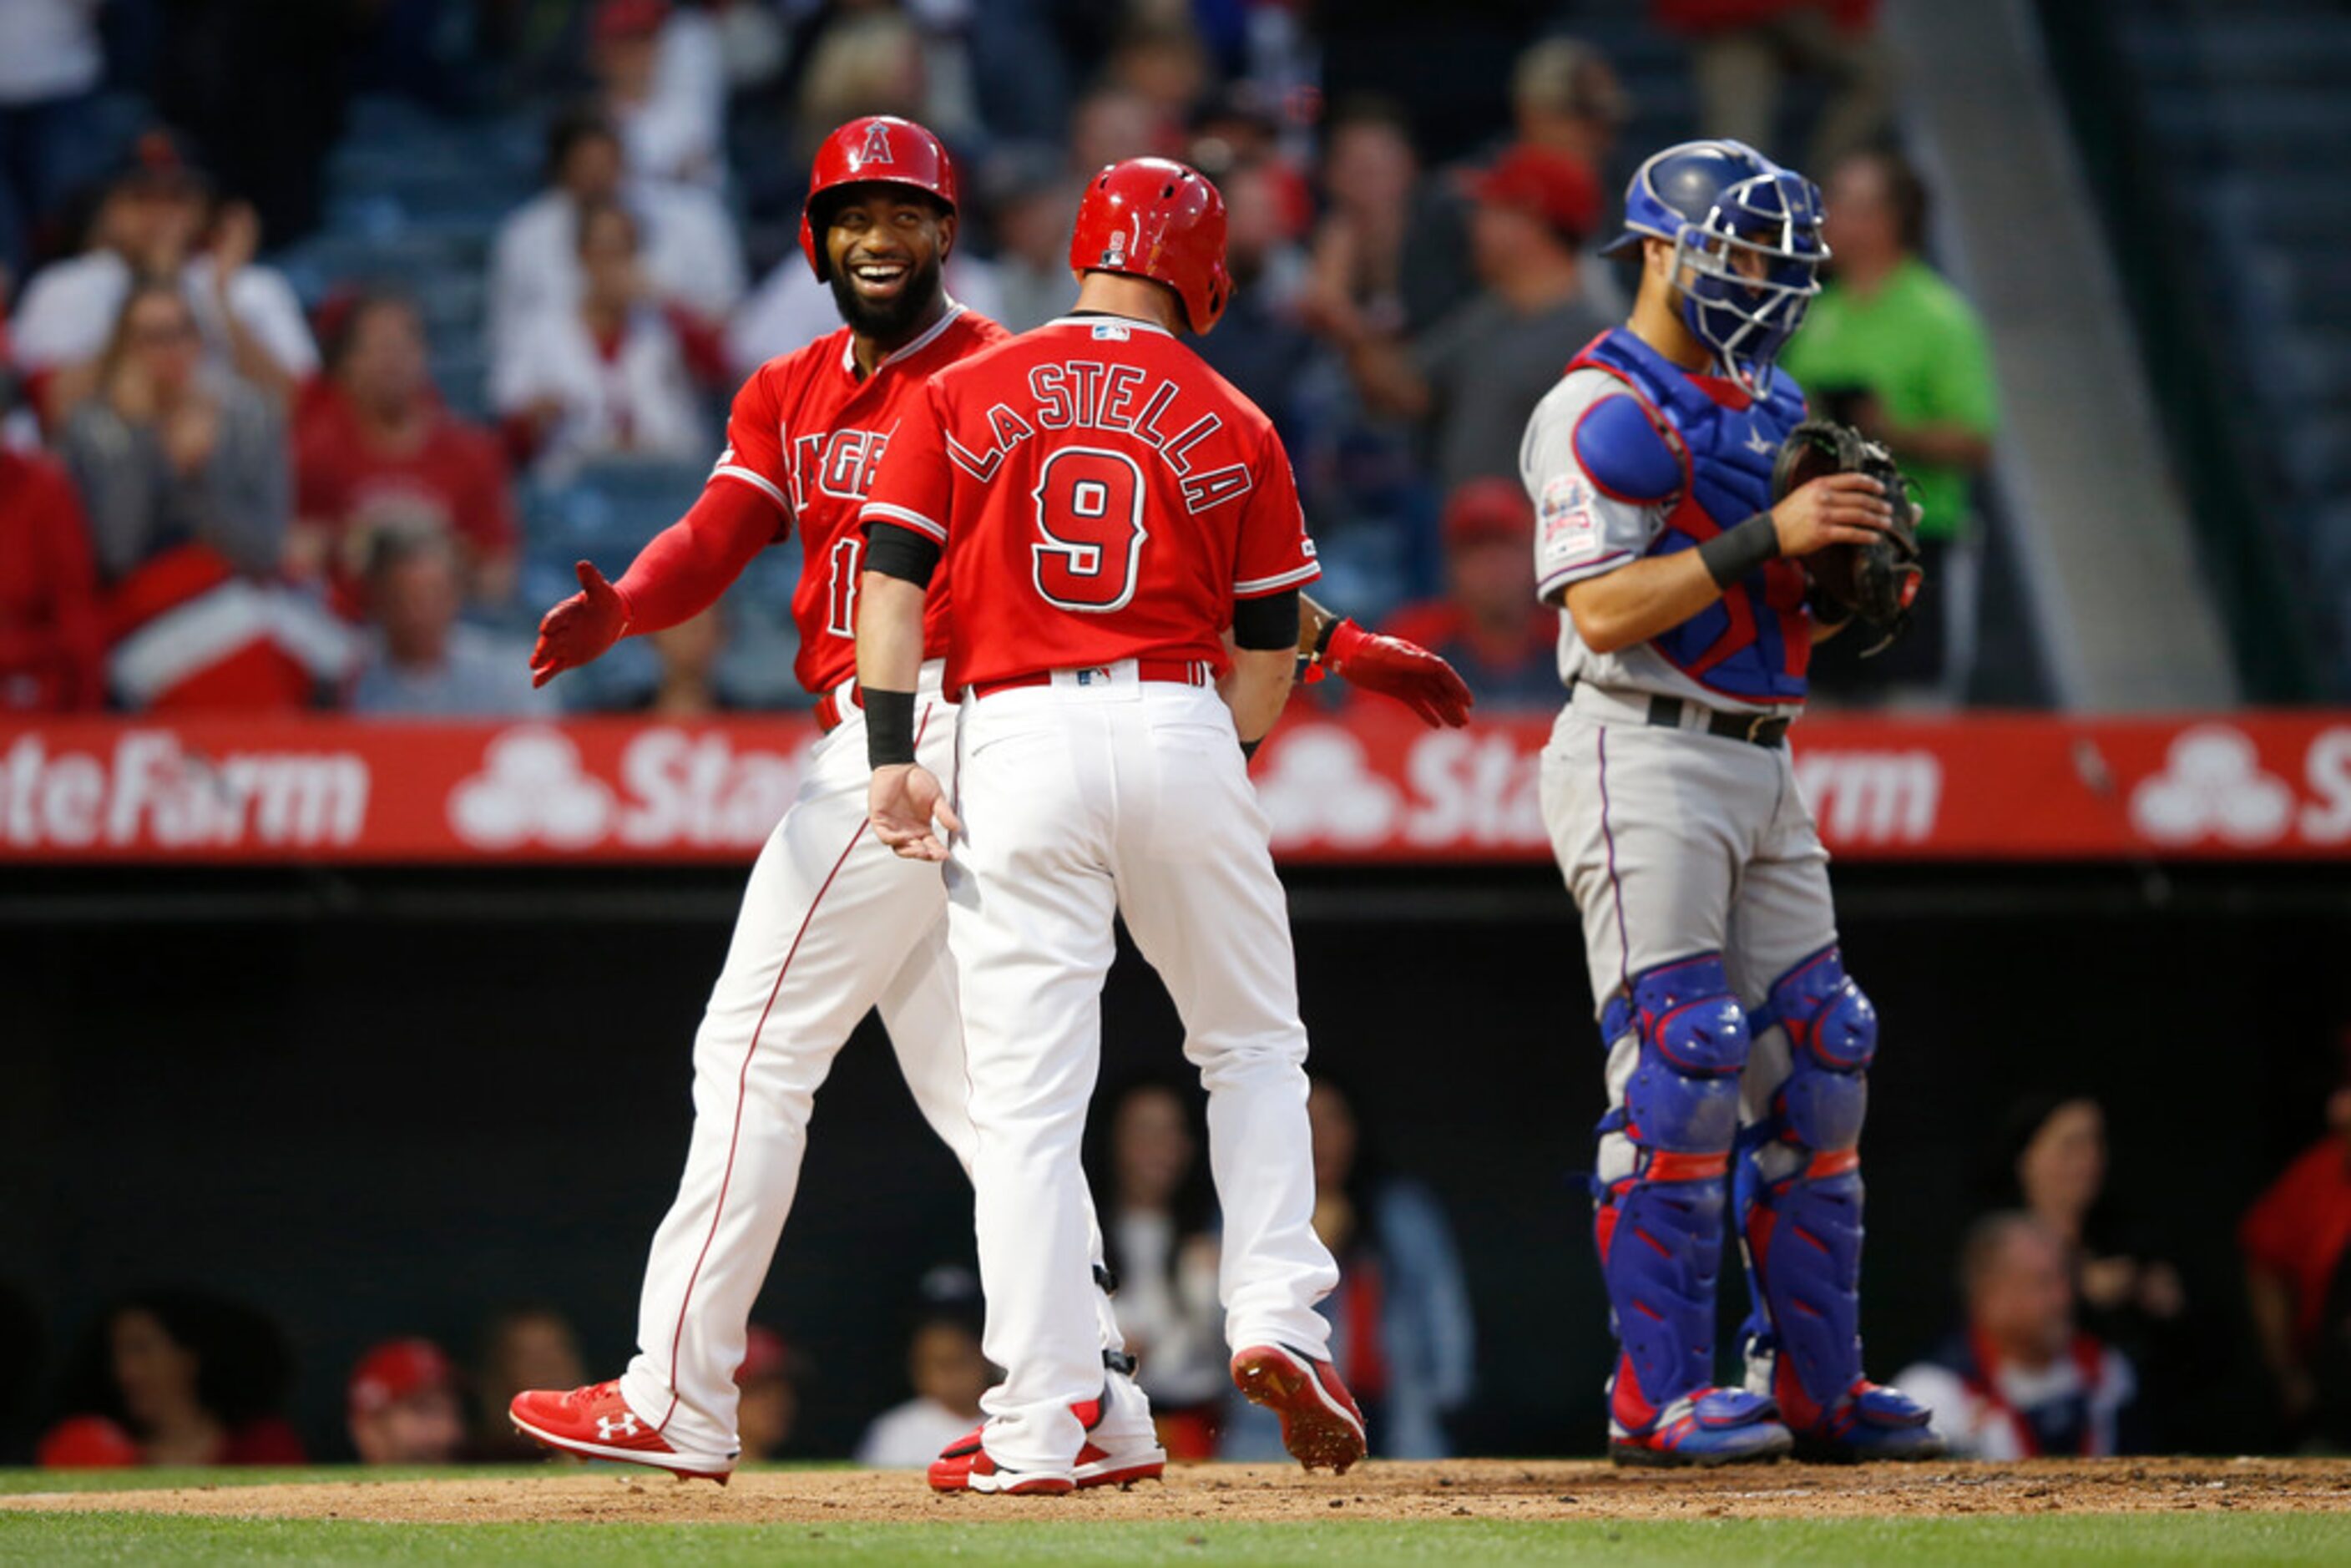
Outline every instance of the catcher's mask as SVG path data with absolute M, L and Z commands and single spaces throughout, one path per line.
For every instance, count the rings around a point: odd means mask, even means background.
M 1738 141 L 1703 141 L 1670 146 L 1642 163 L 1627 188 L 1625 235 L 1606 249 L 1612 255 L 1653 236 L 1674 244 L 1674 269 L 1686 325 L 1715 355 L 1722 372 L 1750 395 L 1761 396 L 1776 358 L 1820 290 L 1818 269 L 1831 254 L 1821 235 L 1822 200 L 1817 185 Z M 1754 271 L 1742 269 L 1740 257 L 1748 258 Z

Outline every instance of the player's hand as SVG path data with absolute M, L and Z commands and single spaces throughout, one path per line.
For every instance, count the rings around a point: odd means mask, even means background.
M 1791 492 L 1771 510 L 1782 557 L 1799 559 L 1835 544 L 1866 545 L 1893 525 L 1892 505 L 1878 481 L 1857 472 L 1821 475 Z
M 542 620 L 530 663 L 534 688 L 542 686 L 562 671 L 590 663 L 609 649 L 626 632 L 629 621 L 625 600 L 591 563 L 581 559 L 575 568 L 582 591 L 553 607 Z
M 1414 643 L 1368 632 L 1351 620 L 1342 620 L 1332 633 L 1322 660 L 1330 671 L 1359 687 L 1384 695 L 1405 705 L 1430 727 L 1463 727 L 1476 699 L 1461 678 L 1446 660 Z
M 918 764 L 896 764 L 874 769 L 869 790 L 869 819 L 877 838 L 903 858 L 943 862 L 947 857 L 946 838 L 962 831 L 962 824 L 946 800 L 939 779 Z

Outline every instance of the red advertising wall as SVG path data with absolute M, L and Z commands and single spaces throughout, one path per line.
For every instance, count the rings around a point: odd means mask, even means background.
M 0 862 L 414 862 L 737 861 L 748 858 L 793 796 L 817 731 L 804 716 L 783 716 L 685 726 L 610 718 L 552 724 L 357 722 L 346 719 L 0 722 Z M 1917 721 L 1823 716 L 1805 720 L 1792 737 L 1796 771 L 1831 850 L 1849 860 L 2351 859 L 2351 712 L 2309 711 L 2121 720 L 1994 714 Z M 1539 810 L 1539 758 L 1550 724 L 1540 715 L 1439 732 L 1378 711 L 1285 722 L 1254 765 L 1280 857 L 1292 862 L 1533 861 L 1548 856 Z

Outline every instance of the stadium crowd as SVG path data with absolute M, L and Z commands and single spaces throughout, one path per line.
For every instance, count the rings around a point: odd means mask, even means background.
M 1145 151 L 1188 158 L 1219 182 L 1230 207 L 1237 305 L 1202 353 L 1275 417 L 1295 458 L 1333 598 L 1364 615 L 1390 615 L 1458 664 L 1489 709 L 1554 705 L 1553 619 L 1527 591 L 1531 513 L 1515 490 L 1519 431 L 1570 357 L 1625 309 L 1624 282 L 1594 253 L 1638 150 L 1621 139 L 1633 106 L 1608 57 L 1568 31 L 1535 32 L 1494 98 L 1480 145 L 1439 161 L 1397 97 L 1323 93 L 1313 7 L 1222 0 L 1136 0 L 1091 6 L 788 0 L 345 0 L 298 9 L 136 0 L 20 0 L 0 32 L 0 297 L 7 299 L 0 707 L 30 712 L 337 709 L 397 716 L 524 715 L 572 707 L 691 713 L 790 703 L 789 623 L 776 600 L 792 548 L 711 622 L 544 694 L 529 689 L 518 644 L 578 554 L 622 553 L 674 517 L 713 457 L 726 395 L 748 371 L 839 324 L 795 246 L 803 170 L 817 137 L 853 113 L 904 112 L 944 134 L 963 166 L 963 242 L 946 270 L 954 295 L 1018 330 L 1044 321 L 1071 298 L 1065 237 L 1084 174 Z M 1813 142 L 1849 270 L 1821 302 L 1811 368 L 1836 406 L 1920 465 L 1929 536 L 1965 563 L 1970 497 L 1994 422 L 1980 332 L 1964 303 L 1920 261 L 1924 189 L 1884 141 L 1883 67 L 1865 2 L 1654 0 L 1652 25 L 1687 43 L 1702 124 L 1771 139 L 1783 77 L 1809 70 L 1827 85 Z M 1970 606 L 1859 689 L 1963 693 Z M 444 179 L 417 183 L 426 125 L 458 149 Z M 521 146 L 537 155 L 536 190 L 497 177 L 517 166 Z

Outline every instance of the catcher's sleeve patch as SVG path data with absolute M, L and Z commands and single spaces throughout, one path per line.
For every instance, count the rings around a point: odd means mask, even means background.
M 1580 474 L 1566 473 L 1555 476 L 1544 485 L 1539 507 L 1539 550 L 1546 562 L 1558 566 L 1597 552 L 1601 540 L 1600 521 L 1590 483 Z

